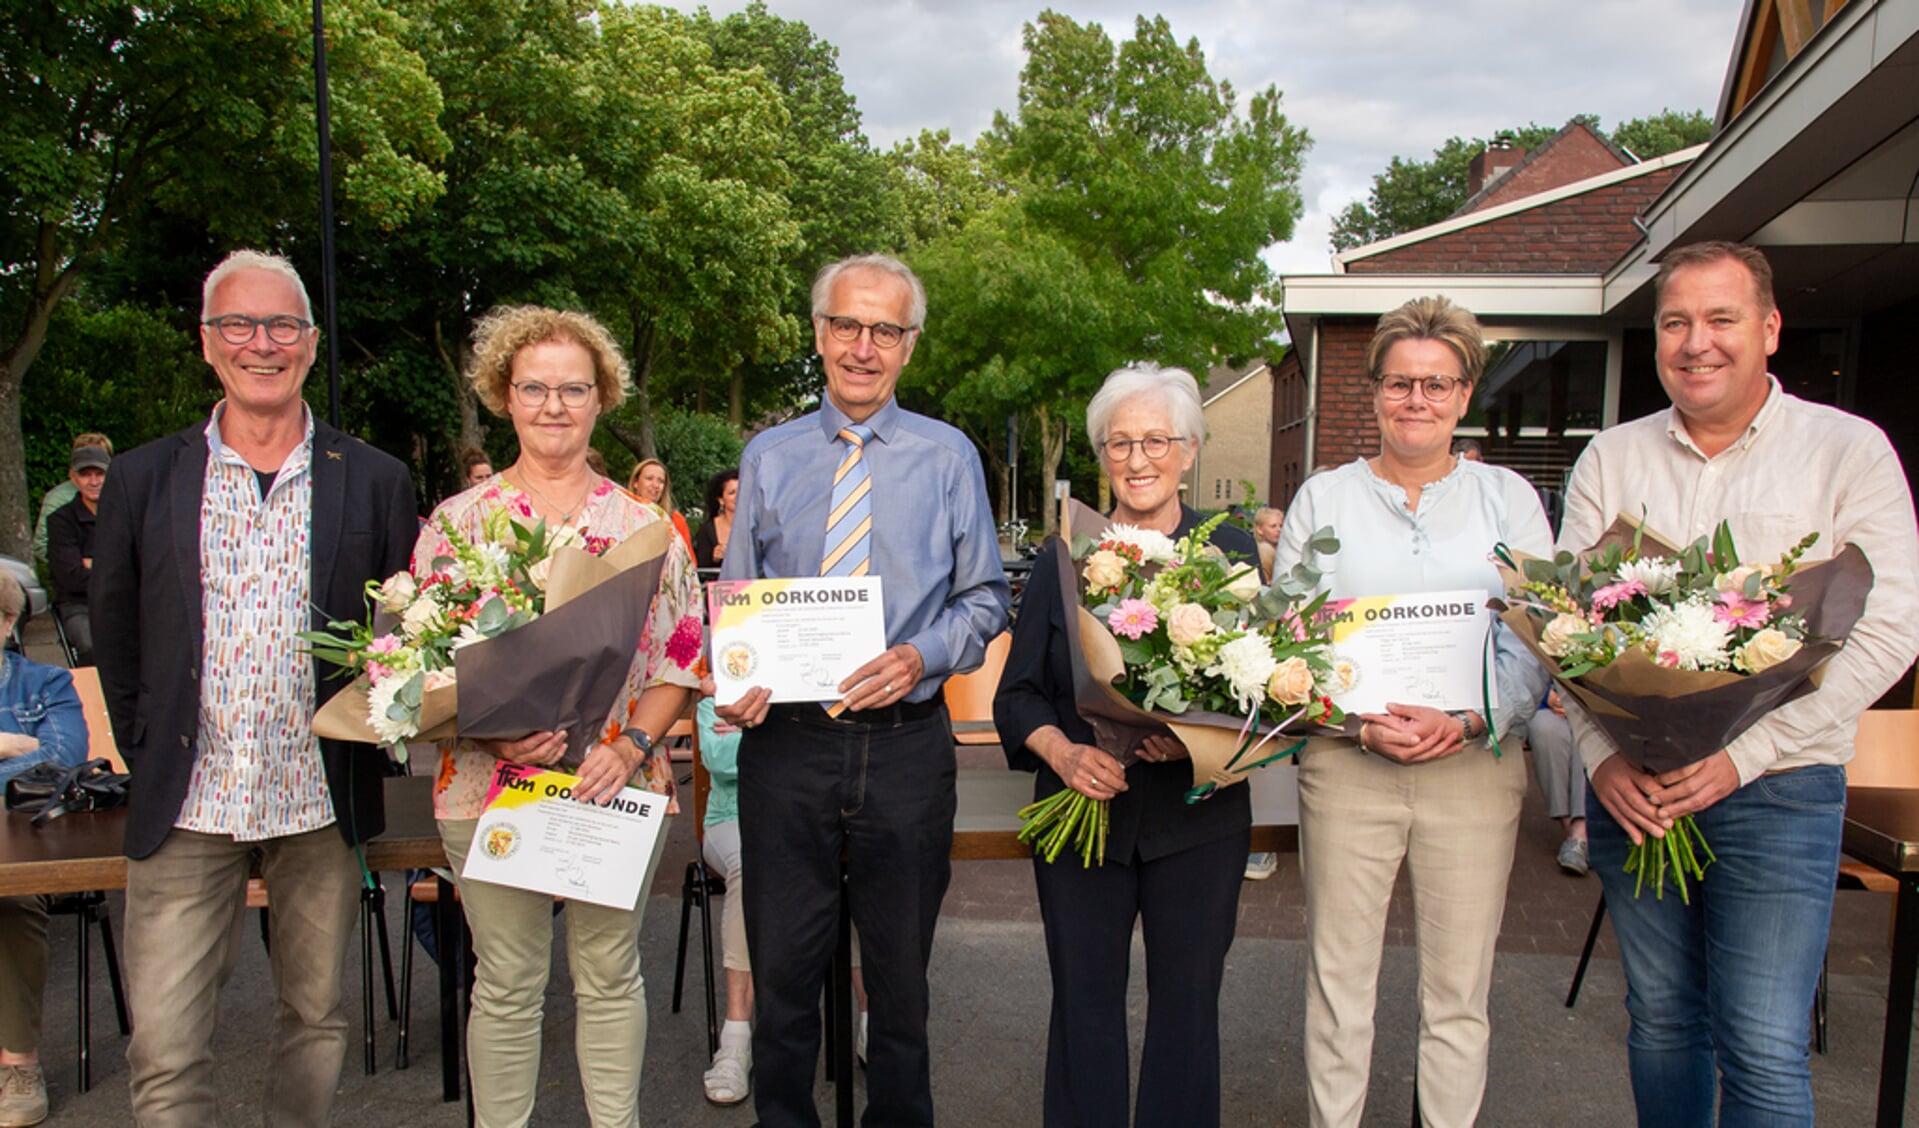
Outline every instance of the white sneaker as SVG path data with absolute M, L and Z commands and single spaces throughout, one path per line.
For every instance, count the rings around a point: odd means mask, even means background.
M 708 1101 L 717 1105 L 727 1106 L 739 1104 L 750 1094 L 750 1077 L 752 1063 L 750 1047 L 722 1046 L 713 1059 L 711 1067 L 704 1075 L 705 1094 Z
M 9 1128 L 23 1128 L 41 1123 L 48 1117 L 48 1101 L 43 1072 L 39 1066 L 0 1066 L 0 1124 Z
M 1244 878 L 1248 880 L 1265 880 L 1278 871 L 1278 855 L 1273 852 L 1249 853 L 1244 872 Z

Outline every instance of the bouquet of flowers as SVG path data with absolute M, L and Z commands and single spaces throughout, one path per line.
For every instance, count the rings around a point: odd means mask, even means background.
M 1863 609 L 1872 569 L 1854 545 L 1831 560 L 1800 564 L 1818 536 L 1810 533 L 1772 563 L 1743 563 L 1726 522 L 1681 551 L 1622 515 L 1594 547 L 1580 555 L 1562 552 L 1551 560 L 1500 555 L 1508 596 L 1502 616 L 1636 767 L 1656 775 L 1712 756 L 1774 708 L 1813 689 L 1812 673 L 1836 652 Z M 1688 878 L 1702 880 L 1713 853 L 1690 815 L 1681 817 L 1661 840 L 1633 847 L 1625 870 L 1637 876 L 1636 896 L 1649 883 L 1661 898 L 1668 875 L 1689 904 Z
M 453 555 L 435 558 L 424 575 L 402 572 L 366 586 L 371 612 L 366 622 L 332 621 L 327 631 L 302 632 L 314 653 L 357 679 L 316 713 L 315 733 L 329 738 L 387 744 L 404 761 L 406 741 L 452 738 L 507 739 L 565 727 L 568 717 L 603 715 L 613 704 L 634 654 L 659 577 L 670 525 L 652 525 L 620 544 L 539 522 L 529 528 L 501 509 L 486 514 L 480 538 L 467 538 L 443 516 L 440 523 Z M 583 758 L 589 733 L 572 724 L 567 763 Z M 516 637 L 508 650 L 492 642 L 510 633 Z
M 1186 801 L 1198 802 L 1257 768 L 1292 755 L 1305 741 L 1268 753 L 1265 746 L 1293 724 L 1338 726 L 1345 718 L 1328 694 L 1341 674 L 1331 650 L 1329 630 L 1316 620 L 1324 595 L 1314 595 L 1319 576 L 1304 565 L 1262 589 L 1255 566 L 1229 561 L 1208 543 L 1223 514 L 1201 525 L 1181 541 L 1129 525 L 1109 525 L 1096 538 L 1074 537 L 1071 554 L 1059 553 L 1062 590 L 1080 594 L 1078 614 L 1067 618 L 1073 642 L 1076 707 L 1094 728 L 1100 747 L 1130 765 L 1146 735 L 1171 731 L 1191 752 L 1195 784 Z M 1107 805 L 1068 787 L 1021 810 L 1021 838 L 1050 862 L 1070 843 L 1086 866 L 1103 862 Z M 1312 538 L 1315 552 L 1337 551 L 1330 529 Z M 1080 528 L 1103 519 L 1082 505 L 1073 507 Z

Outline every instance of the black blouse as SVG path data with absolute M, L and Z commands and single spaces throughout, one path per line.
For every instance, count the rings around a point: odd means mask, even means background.
M 1078 715 L 1074 705 L 1066 616 L 1077 598 L 1060 590 L 1056 557 L 1061 542 L 1051 541 L 1035 561 L 1023 595 L 1006 666 L 994 702 L 994 721 L 1011 768 L 1037 772 L 1035 799 L 1047 797 L 1066 785 L 1026 743 L 1028 736 L 1045 725 L 1057 725 L 1074 743 L 1095 744 L 1093 728 Z M 1136 852 L 1142 860 L 1154 860 L 1250 828 L 1252 820 L 1248 786 L 1225 787 L 1209 799 L 1188 805 L 1183 798 L 1192 784 L 1191 763 L 1185 759 L 1160 763 L 1140 761 L 1127 768 L 1128 788 L 1109 803 L 1108 863 L 1131 864 Z M 1214 531 L 1210 541 L 1231 559 L 1258 565 L 1257 544 L 1247 531 L 1227 523 Z M 1184 537 L 1203 521 L 1201 513 L 1183 506 L 1174 538 Z

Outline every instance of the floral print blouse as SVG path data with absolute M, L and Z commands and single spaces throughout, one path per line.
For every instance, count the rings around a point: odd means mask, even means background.
M 704 644 L 703 608 L 695 563 L 678 536 L 670 539 L 657 593 L 621 695 L 600 727 L 599 741 L 610 742 L 635 720 L 638 701 L 644 689 L 664 683 L 698 689 L 697 668 Z M 451 553 L 439 520 L 444 514 L 463 535 L 478 537 L 486 513 L 501 508 L 528 525 L 539 518 L 528 495 L 499 474 L 441 503 L 422 531 L 412 560 L 415 574 L 425 574 L 434 558 Z M 473 741 L 455 740 L 439 742 L 440 763 L 434 791 L 435 816 L 439 819 L 476 819 L 482 812 L 496 758 Z M 603 477 L 568 526 L 590 546 L 612 546 L 661 519 L 657 512 Z M 669 797 L 669 813 L 679 812 L 669 756 L 662 740 L 641 766 L 633 785 Z

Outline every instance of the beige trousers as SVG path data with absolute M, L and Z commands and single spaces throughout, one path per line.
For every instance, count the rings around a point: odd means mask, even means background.
M 313 831 L 252 843 L 175 828 L 152 856 L 128 862 L 124 950 L 127 992 L 133 1031 L 127 1051 L 134 1122 L 144 1128 L 215 1125 L 233 1096 L 222 1092 L 214 1071 L 213 1040 L 221 988 L 232 974 L 239 951 L 248 871 L 257 848 L 269 896 L 270 958 L 276 995 L 262 1122 L 274 1128 L 327 1125 L 346 1049 L 348 1026 L 342 998 L 342 980 L 362 879 L 358 862 L 335 825 Z
M 1361 1124 L 1372 1056 L 1375 1001 L 1389 902 L 1402 859 L 1409 867 L 1413 891 L 1419 982 L 1418 1096 L 1424 1125 L 1461 1127 L 1475 1122 L 1485 1088 L 1489 1039 L 1487 1009 L 1495 942 L 1501 923 L 1526 775 L 1523 754 L 1511 747 L 1501 759 L 1477 744 L 1441 760 L 1406 766 L 1343 743 L 1310 746 L 1299 764 L 1300 848 L 1308 927 L 1308 953 L 1305 1051 L 1311 1124 L 1341 1128 Z
M 552 959 L 553 899 L 550 895 L 456 878 L 473 941 L 476 966 L 466 1044 L 477 1128 L 518 1128 L 531 1119 L 539 1074 L 544 997 Z M 639 1088 L 644 1057 L 647 1020 L 638 933 L 667 831 L 663 826 L 646 865 L 638 905 L 632 912 L 580 901 L 568 901 L 565 908 L 568 960 L 576 1004 L 576 1057 L 590 1122 L 597 1128 L 637 1128 Z M 442 820 L 438 825 L 453 873 L 462 871 L 478 820 Z

